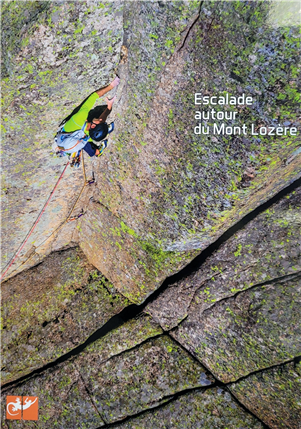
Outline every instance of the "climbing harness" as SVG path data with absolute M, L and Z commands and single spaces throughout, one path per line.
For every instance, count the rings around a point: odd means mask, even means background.
M 90 137 L 84 131 L 87 122 L 85 121 L 81 129 L 70 133 L 63 131 L 64 127 L 59 128 L 55 137 L 52 147 L 56 154 L 61 157 L 75 153 L 79 153 L 83 149 Z

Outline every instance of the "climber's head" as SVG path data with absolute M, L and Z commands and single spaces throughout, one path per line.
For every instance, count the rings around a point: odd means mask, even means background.
M 91 121 L 91 126 L 89 130 L 89 134 L 92 139 L 93 140 L 97 142 L 101 141 L 102 140 L 107 136 L 108 132 L 108 127 L 107 123 L 101 123 L 95 124 L 95 120 L 94 119 L 92 123 Z M 92 129 L 92 125 L 94 124 L 94 126 Z

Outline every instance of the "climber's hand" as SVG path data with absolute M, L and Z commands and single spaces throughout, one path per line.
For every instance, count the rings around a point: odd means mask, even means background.
M 120 79 L 117 75 L 114 80 L 111 82 L 110 86 L 113 88 L 119 85 L 120 81 Z
M 113 110 L 112 109 L 113 104 L 116 99 L 116 95 L 111 99 L 109 100 L 107 97 L 105 100 L 107 103 L 107 107 L 109 110 Z

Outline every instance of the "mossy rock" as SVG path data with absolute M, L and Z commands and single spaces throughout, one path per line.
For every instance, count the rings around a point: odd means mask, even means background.
M 118 293 L 114 287 L 89 263 L 79 249 L 75 248 L 60 252 L 54 252 L 39 265 L 12 278 L 5 282 L 2 287 L 2 315 L 3 321 L 2 332 L 2 354 L 3 369 L 2 382 L 9 382 L 53 361 L 84 342 L 95 331 L 102 326 L 112 317 L 128 305 L 128 301 Z
M 142 428 L 147 429 L 164 429 L 170 425 L 176 429 L 209 429 L 213 428 L 227 429 L 225 428 L 238 429 L 242 428 L 249 429 L 263 429 L 263 425 L 258 420 L 243 409 L 231 396 L 228 392 L 220 388 L 214 388 L 204 391 L 198 391 L 184 395 L 176 399 L 156 410 L 145 413 L 138 417 L 129 420 L 128 422 L 117 425 L 115 429 L 138 429 Z
M 230 389 L 240 402 L 256 415 L 269 427 L 273 429 L 283 429 L 288 427 L 294 429 L 300 429 L 301 409 L 300 403 L 301 387 L 301 372 L 300 363 L 297 359 L 295 362 L 288 363 L 250 376 L 245 379 L 233 384 Z

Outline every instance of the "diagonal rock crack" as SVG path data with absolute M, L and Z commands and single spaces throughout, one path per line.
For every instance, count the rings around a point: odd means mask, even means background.
M 3 386 L 15 385 L 28 378 L 60 363 L 67 360 L 71 357 L 80 353 L 90 344 L 137 315 L 149 302 L 154 300 L 168 285 L 172 284 L 175 278 L 179 278 L 183 279 L 201 267 L 205 260 L 224 242 L 240 229 L 244 227 L 247 223 L 269 207 L 289 192 L 296 188 L 300 184 L 301 180 L 298 179 L 267 202 L 250 213 L 246 216 L 242 220 L 232 227 L 215 242 L 206 249 L 186 267 L 176 274 L 166 279 L 158 290 L 152 295 L 141 305 L 131 305 L 112 318 L 101 328 L 89 337 L 84 343 L 65 355 L 53 362 L 15 381 Z M 263 372 L 271 368 L 280 367 L 284 364 L 296 361 L 301 357 L 297 357 L 279 364 L 275 365 L 252 372 L 236 380 L 236 383 L 254 374 Z M 283 276 L 252 286 L 251 288 L 259 287 L 274 281 L 297 277 L 300 273 L 295 273 Z M 167 402 L 151 409 L 157 409 L 172 401 L 178 397 L 182 396 L 188 393 L 187 389 L 163 399 Z M 137 414 L 126 418 L 121 421 L 110 424 L 106 423 L 105 427 L 109 428 L 143 414 L 147 412 L 147 409 Z M 232 383 L 225 384 L 221 382 L 214 377 L 216 381 L 213 385 L 206 389 L 219 385 L 228 390 L 226 386 L 231 386 Z M 230 391 L 231 396 L 234 397 L 241 407 L 254 416 L 244 405 L 240 403 Z M 180 346 L 184 349 L 195 359 L 196 359 L 186 347 Z M 265 428 L 269 428 L 256 415 L 255 417 L 262 423 Z M 235 296 L 243 292 L 243 290 L 237 292 Z M 190 390 L 200 390 L 200 388 L 188 389 Z M 137 345 L 132 348 L 138 348 L 141 345 Z M 230 298 L 230 296 L 222 299 L 224 300 Z M 204 364 L 200 362 L 206 368 Z
M 215 306 L 222 302 L 235 298 L 241 294 L 248 291 L 268 285 L 272 283 L 285 281 L 288 280 L 293 280 L 301 275 L 301 271 L 297 271 L 297 272 L 277 277 L 273 278 L 270 279 L 263 282 L 259 283 L 238 291 L 234 294 L 224 297 L 219 300 L 215 301 L 212 305 L 204 310 L 203 313 L 205 313 L 212 310 Z M 189 308 L 192 305 L 190 304 Z
M 182 43 L 180 47 L 177 50 L 178 53 L 185 45 L 190 33 L 194 26 L 197 22 L 199 20 L 201 11 L 204 1 L 205 0 L 202 0 L 200 3 L 199 10 L 197 15 L 193 22 L 190 25 L 187 30 Z
M 209 388 L 216 387 L 216 384 L 213 385 L 209 387 L 198 387 L 190 388 L 174 393 L 176 394 L 166 396 L 162 398 L 161 397 L 161 401 L 165 401 L 164 402 L 160 404 L 131 415 L 124 418 L 111 423 L 109 423 L 102 427 L 96 429 L 102 429 L 113 428 L 119 425 L 127 422 L 131 420 L 140 416 L 144 415 L 150 411 L 154 411 L 159 409 L 165 406 L 180 397 L 184 396 L 189 393 L 208 390 Z

